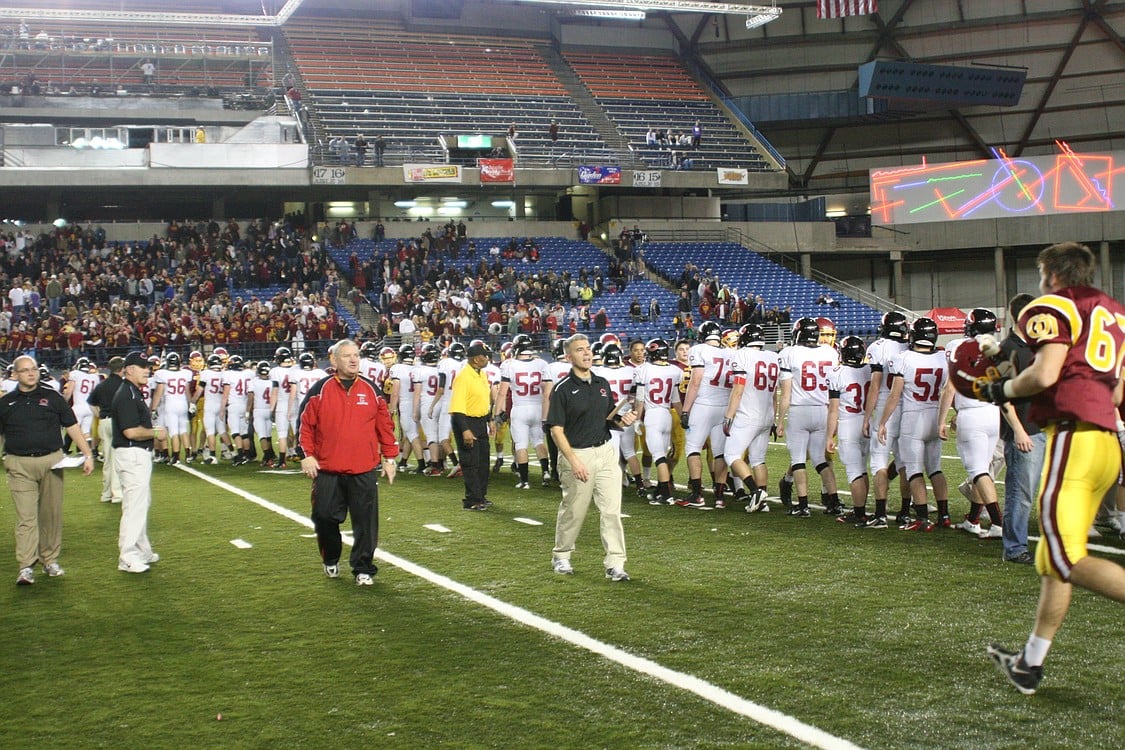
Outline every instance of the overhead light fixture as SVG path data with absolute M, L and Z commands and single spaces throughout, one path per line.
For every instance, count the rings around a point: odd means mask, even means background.
M 764 25 L 774 20 L 779 17 L 781 13 L 781 9 L 776 7 L 772 7 L 747 15 L 745 25 L 746 29 L 753 29 Z
M 410 200 L 401 200 L 394 202 L 394 206 L 398 208 L 402 208 L 406 209 L 413 208 L 417 205 L 416 201 Z
M 640 21 L 646 19 L 646 13 L 641 10 L 617 9 L 574 9 L 567 14 L 578 17 L 587 17 L 611 20 L 631 20 Z
M 748 28 L 755 28 L 778 18 L 782 12 L 782 8 L 777 7 L 776 0 L 769 6 L 759 6 L 728 2 L 711 2 L 707 0 L 519 0 L 523 2 L 569 6 L 571 15 L 583 15 L 606 18 L 623 18 L 636 19 L 643 18 L 646 11 L 684 12 L 735 15 L 744 15 L 747 19 L 746 23 Z M 633 12 L 630 16 L 613 15 L 609 17 L 604 13 L 618 13 Z
M 515 207 L 514 201 L 508 200 L 497 200 L 491 202 L 491 205 L 496 208 L 501 208 L 510 209 Z

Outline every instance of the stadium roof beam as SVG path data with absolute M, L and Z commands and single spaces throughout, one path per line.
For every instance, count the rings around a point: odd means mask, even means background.
M 29 17 L 67 21 L 79 21 L 83 20 L 112 23 L 140 23 L 217 26 L 279 26 L 297 10 L 304 0 L 289 0 L 275 15 L 218 14 L 214 13 L 183 13 L 172 11 L 121 11 L 44 8 L 37 9 L 0 7 L 0 19 L 23 19 Z

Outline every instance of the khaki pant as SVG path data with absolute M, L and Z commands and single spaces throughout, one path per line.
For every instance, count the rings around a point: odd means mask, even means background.
M 123 493 L 122 514 L 119 526 L 119 562 L 138 566 L 148 564 L 155 557 L 147 532 L 147 519 L 151 501 L 151 479 L 153 463 L 152 451 L 137 447 L 124 447 L 116 449 L 115 468 L 120 480 Z
M 601 446 L 574 450 L 574 454 L 585 466 L 589 474 L 587 482 L 577 482 L 570 464 L 563 455 L 559 456 L 559 471 L 563 497 L 558 511 L 553 559 L 570 559 L 591 501 L 596 504 L 600 513 L 600 533 L 605 554 L 603 566 L 622 568 L 626 560 L 625 540 L 621 518 L 622 475 L 613 441 L 608 441 Z
M 50 468 L 64 455 L 61 450 L 39 457 L 5 456 L 4 461 L 9 489 L 17 517 L 17 523 L 15 532 L 17 561 L 20 568 L 33 567 L 37 560 L 44 566 L 56 562 L 60 554 L 62 532 L 63 470 Z
M 112 443 L 113 436 L 112 429 L 112 420 L 107 416 L 103 415 L 99 420 L 98 432 L 99 436 L 99 445 L 103 454 L 102 477 L 102 490 L 100 498 L 101 502 L 121 503 L 122 499 L 121 485 L 113 464 L 114 449 Z

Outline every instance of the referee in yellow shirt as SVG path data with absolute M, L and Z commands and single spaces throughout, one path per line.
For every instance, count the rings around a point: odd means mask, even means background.
M 486 498 L 490 465 L 489 430 L 490 400 L 491 390 L 487 375 L 483 370 L 491 358 L 492 350 L 485 343 L 476 343 L 469 347 L 467 354 L 467 366 L 462 368 L 454 379 L 449 410 L 453 435 L 457 444 L 466 492 L 462 503 L 465 510 L 483 511 L 492 505 Z

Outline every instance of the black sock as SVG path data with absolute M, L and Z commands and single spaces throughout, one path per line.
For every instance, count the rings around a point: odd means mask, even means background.
M 979 522 L 981 512 L 984 508 L 984 505 L 976 503 L 972 503 L 970 506 L 970 511 L 965 518 L 971 523 L 975 524 Z
M 838 493 L 830 493 L 828 496 L 828 500 L 832 507 L 839 507 L 841 504 Z
M 689 489 L 692 495 L 701 496 L 702 492 L 702 483 L 701 479 L 689 479 Z
M 449 457 L 450 461 L 453 466 L 459 465 L 459 458 L 455 452 L 450 452 Z
M 911 502 L 909 498 L 904 497 L 901 501 L 901 514 L 908 514 L 911 506 Z
M 524 462 L 517 465 L 518 474 L 522 483 L 528 483 L 528 463 Z
M 1002 518 L 1000 509 L 998 503 L 990 503 L 986 506 L 984 506 L 988 513 L 991 520 L 994 525 L 1002 525 Z
M 937 500 L 936 503 L 939 517 L 945 517 L 949 516 L 949 506 L 948 500 Z
M 808 496 L 798 496 L 798 508 L 803 510 L 808 509 Z
M 720 484 L 715 484 L 713 492 L 714 492 L 714 498 L 717 500 L 723 499 L 725 493 L 726 487 L 725 483 Z
M 916 516 L 919 520 L 928 520 L 928 516 L 929 512 L 927 503 L 923 503 L 919 505 L 912 505 Z
M 753 494 L 757 492 L 759 488 L 752 475 L 742 479 L 743 485 L 744 485 L 742 495 Z
M 887 514 L 887 499 L 876 499 L 875 504 L 875 516 L 885 518 Z
M 855 515 L 860 518 L 866 517 L 865 505 L 853 505 L 853 511 Z
M 633 474 L 632 477 L 633 484 L 638 488 L 644 488 L 644 483 L 643 478 L 641 474 Z
M 541 470 L 543 477 L 547 477 L 550 475 L 549 466 L 549 460 L 545 458 L 539 460 Z
M 672 492 L 671 481 L 659 481 L 658 484 L 658 493 L 663 497 L 667 498 L 672 496 Z

